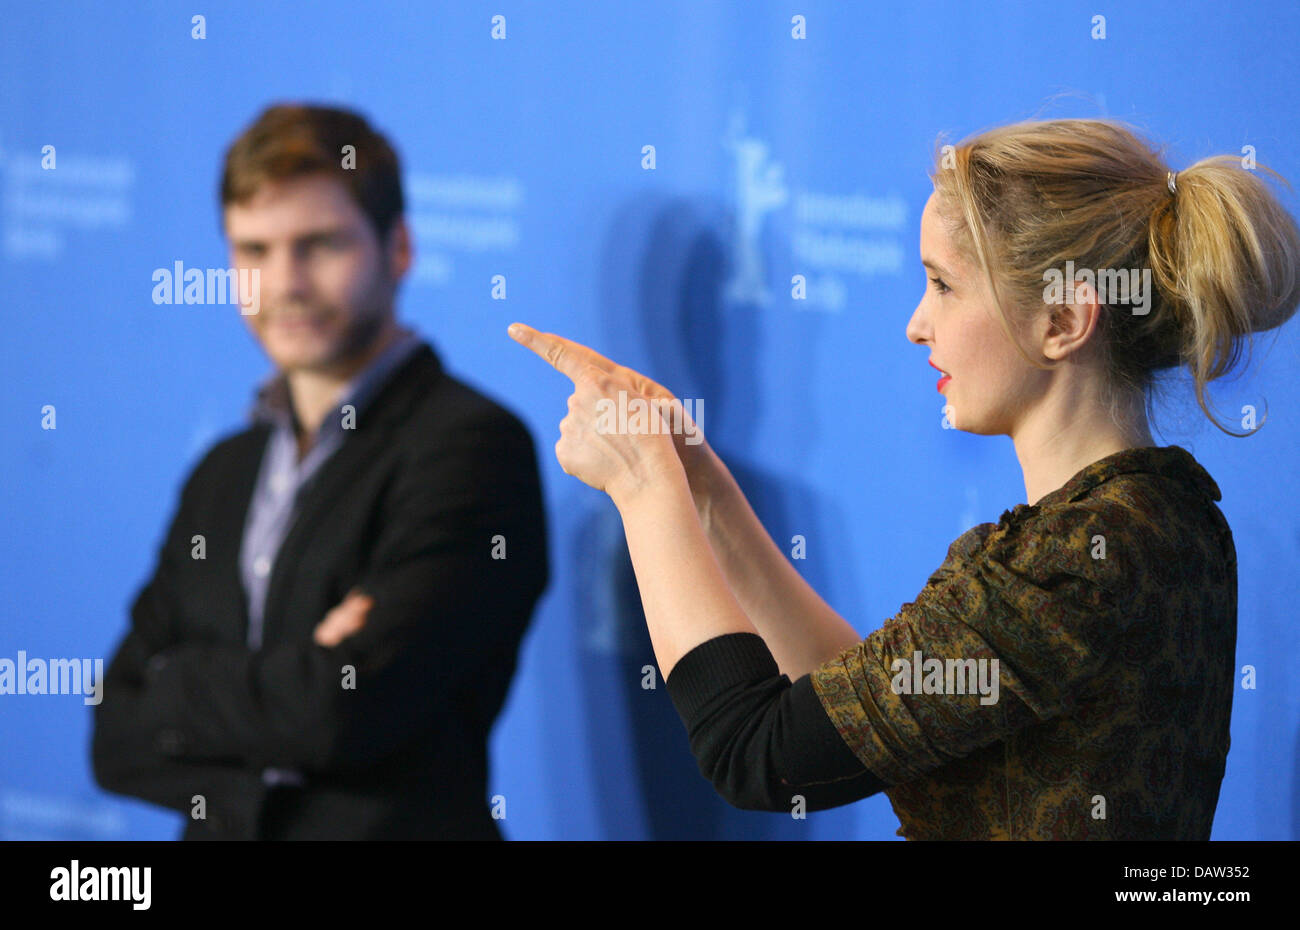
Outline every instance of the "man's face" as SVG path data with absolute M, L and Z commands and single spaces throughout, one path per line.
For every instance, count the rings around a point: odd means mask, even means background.
M 340 182 L 322 174 L 264 183 L 248 202 L 227 205 L 223 214 L 234 268 L 260 269 L 260 313 L 242 316 L 274 364 L 283 371 L 306 370 L 329 372 L 363 353 L 391 315 L 396 286 L 410 265 L 410 239 L 400 219 L 384 248 L 369 220 Z

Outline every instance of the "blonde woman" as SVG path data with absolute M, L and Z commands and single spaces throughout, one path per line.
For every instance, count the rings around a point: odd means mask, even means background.
M 1185 449 L 1153 444 L 1146 417 L 1155 373 L 1186 365 L 1206 416 L 1205 385 L 1231 368 L 1243 339 L 1289 320 L 1300 300 L 1300 230 L 1258 175 L 1230 156 L 1208 158 L 1176 174 L 1130 128 L 1108 120 L 1026 121 L 994 129 L 939 152 L 921 222 L 920 256 L 930 281 L 905 330 L 942 375 L 937 385 L 957 429 L 1012 438 L 1029 500 L 958 537 L 916 598 L 864 639 L 808 586 L 763 529 L 733 478 L 706 442 L 688 443 L 689 418 L 646 432 L 617 432 L 601 421 L 602 399 L 647 398 L 668 420 L 686 413 L 666 388 L 573 342 L 514 323 L 509 333 L 575 383 L 555 453 L 565 472 L 610 495 L 622 517 L 655 654 L 704 776 L 735 806 L 786 812 L 840 805 L 884 790 L 908 839 L 1208 839 L 1228 754 L 1236 627 L 1236 555 L 1215 482 Z

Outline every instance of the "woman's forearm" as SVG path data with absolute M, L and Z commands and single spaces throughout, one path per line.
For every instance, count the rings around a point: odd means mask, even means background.
M 795 680 L 863 640 L 856 630 L 812 589 L 768 534 L 725 464 L 709 448 L 689 480 L 700 521 L 722 573 L 742 609 L 768 645 L 782 672 Z
M 614 498 L 622 519 L 655 658 L 665 679 L 685 654 L 710 639 L 733 633 L 759 633 L 743 611 L 717 564 L 696 512 L 685 474 L 678 466 L 675 474 L 670 472 Z
M 577 343 L 515 322 L 508 334 L 570 379 L 575 384 L 555 454 L 565 472 L 610 495 L 621 514 L 656 656 L 665 677 L 684 654 L 709 639 L 738 631 L 760 635 L 780 670 L 794 681 L 860 642 L 857 632 L 809 587 L 764 530 L 730 473 L 708 446 L 691 440 L 697 431 L 610 429 L 605 415 L 615 393 L 631 392 L 640 402 L 651 398 L 654 425 L 665 415 L 676 425 L 687 421 L 670 415 L 682 407 L 665 388 Z

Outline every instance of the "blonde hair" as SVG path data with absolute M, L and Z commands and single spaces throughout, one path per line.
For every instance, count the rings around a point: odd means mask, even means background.
M 1155 373 L 1185 364 L 1191 372 L 1200 409 L 1222 431 L 1242 437 L 1221 425 L 1206 404 L 1205 387 L 1237 365 L 1243 340 L 1253 333 L 1274 329 L 1290 319 L 1300 303 L 1300 234 L 1295 221 L 1257 174 L 1244 168 L 1238 156 L 1223 155 L 1206 158 L 1177 173 L 1172 192 L 1164 159 L 1126 123 L 1100 119 L 1029 120 L 987 130 L 952 146 L 936 143 L 933 180 L 940 212 L 949 224 L 957 249 L 987 277 L 1004 330 L 1022 356 L 1037 368 L 1051 367 L 1026 356 L 1010 325 L 998 293 L 1004 288 L 1021 319 L 1044 310 L 1044 271 L 1064 268 L 1068 259 L 1086 269 L 1150 269 L 1153 293 L 1149 313 L 1137 314 L 1115 304 L 1110 294 L 1099 322 L 1108 414 L 1119 424 L 1119 406 L 1140 392 L 1149 412 Z M 1259 168 L 1287 184 L 1282 176 L 1260 164 Z

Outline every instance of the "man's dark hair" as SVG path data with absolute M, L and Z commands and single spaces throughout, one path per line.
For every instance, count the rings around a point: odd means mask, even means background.
M 336 178 L 349 192 L 370 221 L 382 243 L 405 208 L 398 155 L 385 137 L 373 129 L 360 114 L 340 108 L 303 104 L 279 104 L 268 107 L 231 145 L 225 155 L 220 184 L 220 207 L 248 201 L 263 183 L 320 173 Z M 344 168 L 345 146 L 354 146 L 355 167 Z

